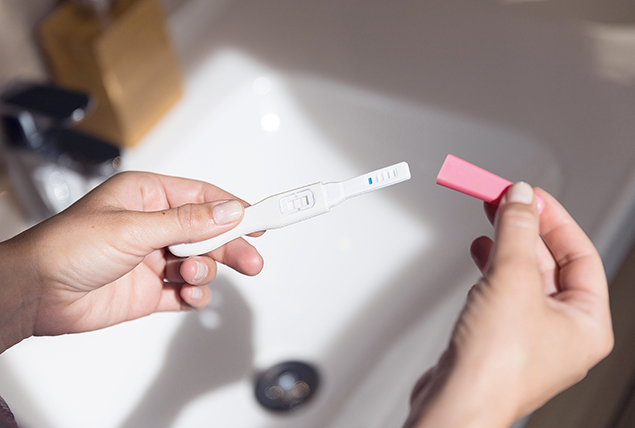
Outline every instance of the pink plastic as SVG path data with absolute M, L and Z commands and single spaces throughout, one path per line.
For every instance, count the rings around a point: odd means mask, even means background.
M 477 198 L 489 203 L 498 204 L 503 195 L 513 183 L 449 153 L 437 177 L 437 184 L 438 184 Z M 544 209 L 544 201 L 541 197 L 537 196 L 538 210 L 540 214 Z

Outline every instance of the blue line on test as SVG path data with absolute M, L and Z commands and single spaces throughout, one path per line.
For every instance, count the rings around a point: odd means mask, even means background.
M 370 177 L 369 176 L 368 181 L 369 185 L 373 184 L 372 183 L 372 178 Z

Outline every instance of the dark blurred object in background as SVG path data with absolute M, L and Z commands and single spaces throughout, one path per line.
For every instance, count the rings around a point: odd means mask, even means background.
M 112 144 L 70 128 L 88 116 L 94 104 L 89 96 L 81 92 L 71 91 L 47 84 L 19 82 L 13 84 L 0 95 L 0 118 L 4 135 L 2 153 L 15 193 L 30 221 L 40 221 L 64 209 L 92 188 L 117 171 L 120 161 L 120 150 Z

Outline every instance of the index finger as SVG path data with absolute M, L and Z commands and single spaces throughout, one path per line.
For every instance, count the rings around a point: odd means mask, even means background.
M 127 210 L 144 211 L 157 211 L 174 208 L 188 204 L 198 204 L 223 200 L 238 200 L 246 207 L 250 205 L 246 202 L 224 190 L 207 182 L 177 177 L 141 172 L 124 172 L 111 177 L 105 184 L 111 190 L 108 194 L 113 203 Z
M 536 192 L 545 200 L 545 209 L 541 217 L 540 226 L 540 232 L 560 269 L 560 291 L 577 290 L 589 292 L 599 296 L 607 296 L 608 292 L 605 273 L 601 259 L 594 245 L 582 229 L 558 201 L 542 189 L 536 188 Z
M 165 192 L 166 199 L 171 207 L 177 207 L 185 204 L 194 203 L 202 203 L 228 199 L 239 200 L 246 207 L 250 205 L 248 203 L 228 192 L 207 182 L 176 177 L 159 175 L 158 178 Z
M 165 191 L 165 197 L 171 207 L 192 203 L 202 203 L 224 199 L 232 199 L 240 201 L 247 208 L 250 204 L 224 190 L 206 182 L 168 176 L 158 176 Z M 258 274 L 263 269 L 263 259 L 253 246 L 242 238 L 238 238 L 224 245 L 210 253 L 211 258 L 241 273 L 251 276 Z M 265 231 L 261 231 L 248 235 L 252 237 L 261 236 Z

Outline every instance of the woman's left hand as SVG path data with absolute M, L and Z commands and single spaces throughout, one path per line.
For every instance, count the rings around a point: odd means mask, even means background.
M 116 175 L 84 197 L 68 209 L 0 245 L 0 267 L 5 277 L 5 285 L 1 288 L 4 316 L 0 316 L 0 344 L 6 348 L 31 335 L 53 335 L 94 330 L 162 311 L 176 311 L 189 308 L 200 309 L 209 304 L 211 292 L 205 285 L 215 278 L 217 261 L 247 275 L 255 275 L 262 269 L 263 261 L 256 249 L 242 239 L 235 240 L 203 256 L 179 259 L 170 254 L 166 247 L 175 244 L 210 239 L 236 226 L 242 219 L 246 203 L 208 183 L 147 173 L 126 172 Z

